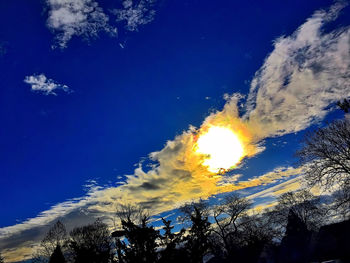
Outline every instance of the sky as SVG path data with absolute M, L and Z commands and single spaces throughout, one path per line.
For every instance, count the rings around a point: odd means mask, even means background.
M 256 206 L 270 204 L 281 193 L 302 188 L 303 167 L 298 166 L 295 152 L 298 148 L 305 132 L 344 115 L 335 107 L 335 102 L 350 96 L 350 8 L 347 1 L 292 0 L 280 1 L 217 1 L 197 0 L 179 1 L 157 0 L 46 0 L 38 1 L 16 0 L 9 1 L 3 0 L 0 4 L 0 207 L 0 249 L 9 263 L 29 259 L 33 249 L 43 237 L 50 224 L 60 219 L 70 228 L 88 223 L 99 217 L 111 225 L 117 205 L 123 203 L 136 203 L 152 209 L 154 214 L 176 218 L 176 209 L 183 203 L 200 198 L 216 201 L 222 195 L 235 191 L 254 200 Z M 244 151 L 237 165 L 220 173 L 206 166 L 206 156 L 196 151 L 198 139 L 213 127 L 226 127 L 237 134 Z

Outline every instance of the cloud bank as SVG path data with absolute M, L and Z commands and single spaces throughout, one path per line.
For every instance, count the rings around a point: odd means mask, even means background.
M 46 95 L 56 95 L 58 94 L 54 91 L 61 90 L 68 93 L 72 92 L 70 88 L 66 85 L 63 85 L 58 83 L 51 79 L 47 78 L 44 74 L 39 75 L 25 76 L 24 82 L 30 85 L 31 85 L 31 89 L 33 92 L 37 92 Z
M 275 183 L 302 173 L 301 168 L 278 168 L 267 174 L 244 181 L 239 181 L 240 175 L 227 176 L 210 172 L 203 163 L 206 157 L 195 153 L 196 141 L 199 135 L 205 132 L 212 126 L 224 126 L 236 131 L 244 147 L 246 158 L 253 156 L 264 150 L 262 143 L 265 138 L 280 136 L 300 131 L 323 119 L 330 110 L 329 105 L 333 102 L 350 96 L 350 26 L 326 32 L 323 26 L 336 19 L 344 6 L 336 3 L 328 11 L 322 10 L 316 12 L 290 36 L 283 36 L 275 40 L 273 50 L 267 57 L 261 68 L 257 71 L 253 78 L 244 116 L 239 115 L 237 103 L 243 99 L 241 95 L 235 94 L 226 98 L 227 102 L 222 110 L 210 114 L 199 128 L 191 127 L 173 140 L 167 142 L 162 150 L 149 154 L 153 166 L 145 168 L 141 165 L 129 176 L 122 186 L 103 189 L 96 189 L 73 204 L 69 203 L 59 204 L 37 218 L 29 220 L 21 224 L 0 229 L 0 239 L 8 240 L 22 232 L 30 233 L 33 228 L 32 222 L 37 222 L 38 227 L 58 217 L 76 216 L 82 211 L 87 214 L 112 215 L 117 204 L 130 202 L 153 208 L 151 212 L 158 213 L 172 209 L 176 206 L 193 199 L 210 197 L 217 194 Z M 281 193 L 288 187 L 284 186 L 273 190 Z M 38 240 L 40 235 L 32 233 L 33 239 Z M 293 189 L 299 185 L 298 181 L 293 182 Z M 12 247 L 8 244 L 5 248 Z

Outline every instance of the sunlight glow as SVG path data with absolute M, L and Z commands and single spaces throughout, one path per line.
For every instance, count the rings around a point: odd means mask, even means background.
M 240 161 L 244 154 L 244 150 L 238 136 L 231 129 L 223 127 L 217 126 L 211 126 L 207 132 L 199 136 L 197 143 L 197 147 L 196 152 L 202 154 L 208 155 L 208 156 L 203 163 L 204 165 L 208 166 L 208 170 L 215 173 L 232 168 Z

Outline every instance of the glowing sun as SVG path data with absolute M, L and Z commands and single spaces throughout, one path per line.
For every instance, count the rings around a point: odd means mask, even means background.
M 209 171 L 216 173 L 223 169 L 229 169 L 236 165 L 240 160 L 244 154 L 244 150 L 242 145 L 238 137 L 231 129 L 223 127 L 215 126 L 211 126 L 209 130 L 198 138 L 196 153 L 204 154 L 208 156 L 205 160 L 203 164 L 207 166 Z

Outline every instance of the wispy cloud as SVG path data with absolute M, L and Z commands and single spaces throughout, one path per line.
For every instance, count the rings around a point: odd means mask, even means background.
M 252 199 L 261 198 L 272 197 L 276 197 L 284 193 L 297 190 L 305 186 L 306 185 L 304 181 L 303 176 L 298 176 L 291 179 L 289 179 L 272 187 L 271 187 L 250 195 L 246 198 Z M 299 168 L 298 168 L 296 169 L 301 169 Z
M 46 0 L 48 8 L 48 14 L 47 25 L 56 35 L 56 42 L 53 47 L 65 48 L 73 36 L 81 36 L 86 40 L 97 37 L 100 32 L 105 32 L 114 36 L 117 32 L 116 28 L 109 24 L 109 18 L 95 0 Z
M 318 11 L 302 25 L 290 36 L 283 36 L 275 40 L 274 49 L 266 59 L 263 65 L 252 80 L 250 93 L 248 99 L 248 111 L 245 117 L 258 132 L 260 137 L 278 136 L 303 130 L 312 124 L 323 119 L 330 109 L 327 108 L 331 103 L 350 96 L 350 27 L 344 27 L 327 33 L 323 27 L 328 23 L 336 19 L 339 13 L 344 7 L 344 3 L 337 3 L 331 7 L 328 12 L 324 10 Z
M 63 85 L 58 83 L 53 80 L 48 78 L 43 74 L 39 74 L 39 75 L 26 76 L 24 80 L 24 82 L 30 85 L 31 85 L 31 89 L 32 91 L 41 93 L 45 95 L 57 95 L 56 90 L 61 90 L 65 92 L 71 92 L 71 90 L 67 85 Z
M 155 0 L 142 0 L 138 1 L 128 0 L 124 0 L 122 4 L 123 8 L 119 9 L 115 9 L 113 12 L 117 18 L 117 23 L 122 21 L 126 23 L 125 28 L 130 31 L 137 31 L 140 26 L 147 24 L 153 20 L 155 15 L 155 11 L 153 7 Z

